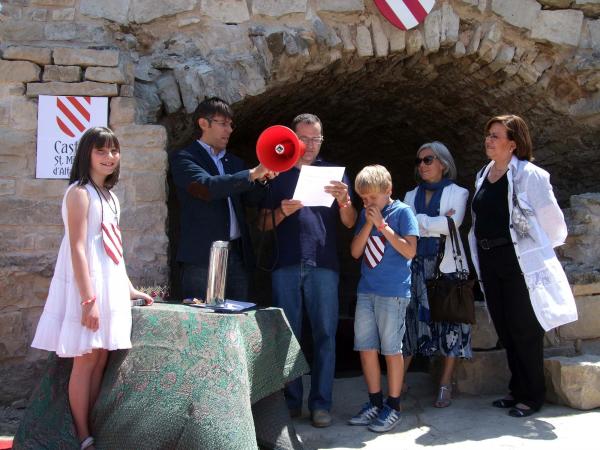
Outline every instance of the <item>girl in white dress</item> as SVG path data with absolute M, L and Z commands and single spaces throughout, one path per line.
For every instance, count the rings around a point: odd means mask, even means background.
M 47 300 L 32 343 L 32 347 L 55 352 L 60 357 L 74 357 L 68 388 L 69 401 L 81 449 L 93 449 L 93 439 L 89 432 L 88 414 L 98 395 L 109 350 L 130 348 L 131 317 L 130 298 L 143 298 L 148 305 L 152 303 L 151 297 L 135 289 L 128 278 L 122 256 L 121 235 L 118 227 L 120 212 L 119 200 L 110 190 L 118 182 L 120 165 L 120 145 L 114 133 L 106 127 L 95 127 L 86 131 L 80 139 L 71 172 L 69 186 L 62 201 L 62 214 L 65 230 Z

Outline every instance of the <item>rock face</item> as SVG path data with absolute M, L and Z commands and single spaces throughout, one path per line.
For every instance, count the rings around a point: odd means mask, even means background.
M 168 265 L 177 244 L 177 206 L 167 175 L 167 153 L 196 138 L 191 116 L 204 97 L 217 95 L 234 104 L 236 129 L 228 148 L 253 163 L 257 136 L 270 124 L 288 124 L 299 112 L 314 112 L 323 120 L 326 139 L 322 149 L 325 159 L 346 166 L 351 177 L 367 164 L 383 163 L 393 174 L 395 198 L 414 188 L 414 153 L 422 143 L 440 139 L 450 147 L 459 169 L 458 183 L 472 187 L 474 174 L 484 163 L 482 127 L 488 118 L 503 111 L 524 114 L 533 132 L 536 162 L 550 172 L 557 197 L 564 206 L 571 195 L 600 191 L 596 168 L 600 160 L 600 11 L 597 0 L 439 0 L 423 24 L 407 32 L 392 27 L 370 1 L 358 0 L 105 0 L 3 1 L 0 16 L 0 205 L 3 212 L 0 221 L 0 290 L 6 294 L 0 298 L 1 349 L 0 354 L 0 402 L 23 395 L 31 386 L 14 382 L 21 373 L 34 375 L 40 355 L 28 349 L 43 304 L 63 230 L 59 212 L 65 181 L 35 179 L 37 99 L 39 95 L 110 96 L 109 124 L 117 131 L 122 147 L 122 179 L 116 189 L 123 206 L 123 225 L 129 273 L 135 284 L 177 283 L 177 264 Z M 571 234 L 568 245 L 558 251 L 568 267 L 582 308 L 590 306 L 595 281 L 581 279 L 600 268 L 594 193 L 574 197 L 568 214 Z M 359 271 L 348 253 L 348 234 L 339 242 L 342 263 L 341 308 L 351 315 Z M 560 346 L 597 338 L 587 319 L 556 332 Z M 496 344 L 493 329 L 483 314 L 474 330 L 474 347 L 489 350 Z M 475 365 L 467 366 L 474 388 L 487 390 Z
M 580 40 L 584 16 L 581 11 L 563 10 L 565 11 L 541 11 L 538 15 L 533 25 L 531 34 L 532 38 L 542 41 L 547 41 L 551 43 L 577 46 Z
M 53 50 L 53 59 L 56 65 L 78 65 L 87 67 L 88 66 L 106 66 L 111 67 L 117 65 L 119 60 L 119 52 L 114 50 L 100 50 L 86 49 L 64 48 L 57 48 Z
M 541 9 L 541 5 L 535 0 L 493 0 L 491 5 L 492 11 L 500 16 L 508 23 L 517 27 L 525 28 L 531 30 Z
M 575 357 L 559 357 L 545 359 L 544 364 L 548 400 L 557 403 L 564 404 L 576 409 L 587 410 L 600 407 L 600 356 L 585 354 Z
M 598 256 L 600 253 L 600 193 L 586 193 L 572 196 L 570 200 L 570 207 L 565 214 L 565 218 L 567 222 L 569 233 L 567 240 L 568 245 L 563 248 L 559 248 L 562 259 L 587 268 L 599 268 L 598 263 Z

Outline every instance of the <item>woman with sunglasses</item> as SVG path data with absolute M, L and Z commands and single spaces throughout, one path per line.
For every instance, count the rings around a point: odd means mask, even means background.
M 469 324 L 443 322 L 435 323 L 431 322 L 425 281 L 434 277 L 437 258 L 443 236 L 449 236 L 447 216 L 452 217 L 458 228 L 462 223 L 465 213 L 468 196 L 468 191 L 454 183 L 457 173 L 454 159 L 445 145 L 436 141 L 420 146 L 415 162 L 415 176 L 419 186 L 406 194 L 404 202 L 412 207 L 419 223 L 420 235 L 417 246 L 417 254 L 411 264 L 412 272 L 411 301 L 406 314 L 406 330 L 404 339 L 403 352 L 405 356 L 405 371 L 408 370 L 413 355 L 418 354 L 429 356 L 437 353 L 445 358 L 437 396 L 434 406 L 440 408 L 449 406 L 451 402 L 452 375 L 457 357 L 471 358 L 471 329 Z M 450 237 L 445 241 L 443 258 L 439 266 L 442 273 L 455 273 L 458 267 L 468 270 L 462 243 L 459 237 L 461 256 L 455 263 Z
M 490 162 L 477 174 L 472 209 L 473 225 L 469 234 L 471 255 L 485 296 L 488 309 L 498 335 L 505 349 L 511 374 L 508 395 L 492 403 L 494 407 L 509 408 L 509 416 L 526 417 L 539 410 L 544 402 L 545 390 L 543 362 L 543 340 L 545 331 L 577 319 L 577 313 L 573 296 L 565 274 L 554 252 L 554 247 L 563 244 L 568 232 L 562 212 L 554 196 L 548 173 L 532 163 L 532 144 L 528 128 L 523 119 L 515 115 L 504 115 L 491 118 L 485 126 L 485 150 Z

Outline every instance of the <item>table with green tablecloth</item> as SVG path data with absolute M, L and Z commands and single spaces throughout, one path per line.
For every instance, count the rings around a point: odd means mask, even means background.
M 235 449 L 258 448 L 251 405 L 278 391 L 288 382 L 307 372 L 308 366 L 282 311 L 273 307 L 239 314 L 216 314 L 189 306 L 157 303 L 151 307 L 133 307 L 132 350 L 112 352 L 103 381 L 99 398 L 91 414 L 91 422 L 98 449 Z M 78 448 L 68 404 L 67 386 L 72 360 L 52 356 L 46 373 L 32 397 L 30 405 L 15 437 L 15 449 L 64 448 Z

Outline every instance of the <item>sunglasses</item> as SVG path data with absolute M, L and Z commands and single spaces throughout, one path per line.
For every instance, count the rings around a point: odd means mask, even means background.
M 435 159 L 437 159 L 437 157 L 432 155 L 429 155 L 422 158 L 418 158 L 418 156 L 415 160 L 415 166 L 418 167 L 422 162 L 426 165 L 428 166 L 432 164 Z

